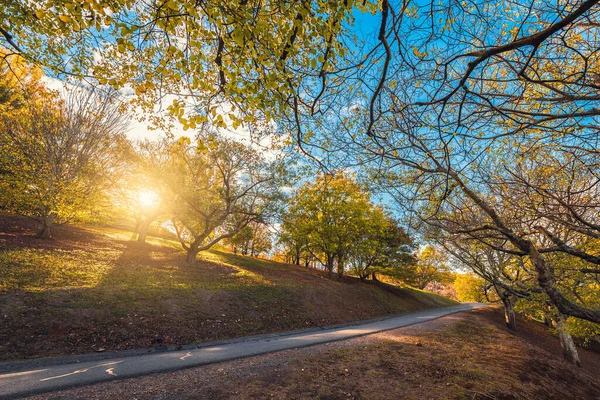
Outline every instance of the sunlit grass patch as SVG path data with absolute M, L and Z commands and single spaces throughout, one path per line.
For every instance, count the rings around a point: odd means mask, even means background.
M 212 251 L 210 252 L 203 252 L 201 255 L 202 259 L 208 261 L 218 263 L 229 267 L 235 270 L 236 272 L 228 275 L 233 276 L 239 280 L 237 283 L 241 285 L 247 284 L 250 285 L 262 285 L 271 286 L 275 285 L 273 282 L 258 274 L 240 267 L 264 264 L 264 262 L 247 257 L 243 257 L 216 251 Z
M 29 248 L 13 248 L 0 251 L 0 291 L 16 290 L 31 291 L 43 291 L 49 289 L 83 287 L 93 287 L 99 284 L 114 266 L 113 262 L 118 256 L 118 252 L 110 251 L 96 252 L 91 258 L 89 253 L 81 250 L 64 250 L 58 249 L 52 250 Z
M 155 245 L 168 247 L 172 249 L 177 250 L 183 253 L 183 248 L 182 250 L 181 244 L 174 240 L 157 237 L 147 237 L 145 242 L 151 244 Z
M 133 232 L 120 229 L 115 227 L 96 225 L 88 225 L 82 228 L 91 233 L 99 234 L 104 235 L 116 240 L 129 240 L 133 237 Z

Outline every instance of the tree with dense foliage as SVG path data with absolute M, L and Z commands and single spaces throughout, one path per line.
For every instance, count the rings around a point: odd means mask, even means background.
M 331 278 L 336 267 L 339 279 L 343 276 L 345 267 L 351 254 L 351 249 L 360 236 L 368 227 L 370 214 L 373 206 L 366 191 L 358 185 L 352 176 L 341 173 L 333 175 L 321 175 L 313 182 L 307 183 L 298 190 L 290 200 L 286 217 L 284 217 L 283 229 L 289 233 L 293 240 L 301 242 L 306 241 L 307 248 L 327 270 Z
M 455 279 L 454 286 L 457 293 L 458 300 L 462 302 L 483 302 L 487 301 L 486 296 L 486 288 L 487 282 L 473 273 L 466 273 L 464 274 L 457 274 Z
M 89 219 L 91 211 L 98 205 L 110 184 L 109 178 L 115 164 L 116 151 L 127 124 L 113 95 L 96 91 L 83 87 L 73 88 L 63 100 L 58 94 L 47 90 L 39 81 L 40 77 L 35 71 L 24 77 L 25 87 L 15 86 L 12 81 L 12 74 L 3 69 L 1 78 L 5 89 L 17 91 L 13 94 L 3 93 L 11 98 L 1 104 L 0 119 L 0 195 L 4 209 L 34 218 L 39 224 L 37 236 L 41 238 L 50 238 L 52 225 L 76 219 Z
M 419 251 L 416 256 L 417 261 L 404 270 L 400 278 L 407 283 L 416 287 L 422 290 L 431 282 L 444 280 L 444 274 L 449 270 L 447 264 L 447 258 L 444 252 L 434 246 L 428 245 Z
M 416 260 L 413 254 L 415 247 L 412 239 L 399 224 L 397 220 L 388 215 L 381 207 L 375 207 L 371 210 L 366 227 L 352 246 L 350 261 L 354 272 L 363 280 L 370 276 L 372 280 L 377 280 L 378 273 L 388 276 L 395 277 L 404 276 L 405 270 L 414 267 Z
M 283 217 L 283 231 L 279 233 L 277 243 L 281 249 L 281 254 L 284 258 L 286 262 L 296 265 L 304 265 L 308 267 L 314 258 L 308 247 L 308 242 L 307 237 L 301 234 L 298 231 L 300 227 L 294 223 L 294 216 L 289 213 L 285 213 Z
M 136 92 L 135 104 L 151 111 L 168 94 L 175 94 L 179 97 L 169 105 L 169 111 L 186 126 L 193 128 L 208 120 L 218 126 L 246 123 L 252 125 L 270 118 L 282 107 L 302 100 L 298 94 L 301 89 L 314 90 L 314 85 L 326 86 L 322 77 L 339 68 L 349 51 L 341 41 L 347 39 L 340 36 L 354 20 L 353 9 L 369 12 L 376 10 L 375 2 L 315 2 L 293 3 L 281 0 L 253 1 L 238 0 L 233 2 L 211 1 L 199 3 L 185 0 L 172 0 L 164 2 L 123 0 L 82 2 L 77 0 L 29 2 L 19 0 L 6 2 L 0 11 L 0 17 L 5 22 L 0 29 L 0 43 L 11 54 L 16 54 L 48 68 L 58 75 L 81 77 L 118 88 L 130 85 Z
M 233 248 L 234 255 L 239 251 L 244 255 L 248 255 L 251 242 L 252 242 L 253 230 L 248 224 L 232 237 L 226 240 Z

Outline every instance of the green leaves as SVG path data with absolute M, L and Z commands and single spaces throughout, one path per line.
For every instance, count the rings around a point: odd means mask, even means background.
M 43 0 L 30 12 L 10 3 L 0 13 L 7 26 L 11 27 L 11 35 L 19 39 L 19 47 L 25 57 L 55 71 L 81 76 L 93 75 L 100 84 L 120 88 L 130 86 L 136 88 L 132 105 L 151 113 L 167 92 L 187 103 L 187 107 L 169 107 L 169 111 L 190 130 L 199 124 L 193 119 L 213 106 L 235 104 L 238 108 L 234 118 L 226 112 L 227 107 L 219 108 L 212 121 L 217 127 L 238 129 L 242 123 L 257 124 L 267 122 L 286 110 L 290 96 L 306 82 L 317 76 L 325 62 L 328 69 L 344 59 L 342 39 L 344 22 L 352 20 L 353 2 L 290 3 L 282 0 L 271 0 L 252 6 L 241 4 L 224 7 L 221 1 L 211 0 L 199 6 L 192 2 L 181 0 L 171 0 L 156 3 L 121 0 L 106 2 L 91 0 Z M 358 4 L 360 9 L 377 8 L 377 2 L 369 1 Z
M 348 263 L 363 271 L 373 272 L 372 267 L 388 267 L 401 265 L 400 257 L 410 251 L 410 240 L 401 228 L 379 207 L 374 206 L 369 199 L 370 194 L 356 183 L 352 176 L 341 173 L 333 175 L 321 175 L 314 182 L 305 184 L 291 199 L 283 223 L 285 241 L 293 248 L 301 247 L 305 251 L 320 257 L 322 263 L 332 267 L 332 259 L 338 263 L 338 273 Z

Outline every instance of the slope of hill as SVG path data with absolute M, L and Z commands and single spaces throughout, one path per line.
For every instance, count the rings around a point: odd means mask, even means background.
M 151 237 L 145 245 L 130 240 L 133 233 L 113 228 L 95 227 L 59 227 L 54 240 L 46 241 L 33 238 L 33 226 L 25 219 L 4 214 L 0 218 L 0 361 L 8 360 L 190 343 L 334 324 L 453 304 L 451 300 L 429 293 L 407 288 L 395 288 L 391 290 L 347 277 L 341 282 L 329 280 L 319 271 L 217 251 L 203 252 L 196 266 L 187 265 L 179 245 L 172 241 Z

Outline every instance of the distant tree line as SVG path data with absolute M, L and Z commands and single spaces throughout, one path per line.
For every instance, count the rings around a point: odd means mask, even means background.
M 290 197 L 282 219 L 279 243 L 286 261 L 294 264 L 321 268 L 328 272 L 329 277 L 341 279 L 345 275 L 350 274 L 358 277 L 362 280 L 378 281 L 378 275 L 401 281 L 409 285 L 424 289 L 430 282 L 451 280 L 447 264 L 442 253 L 430 245 L 417 252 L 417 245 L 404 229 L 399 221 L 381 206 L 373 204 L 370 192 L 358 183 L 352 174 L 339 172 L 335 174 L 324 174 L 298 188 Z

